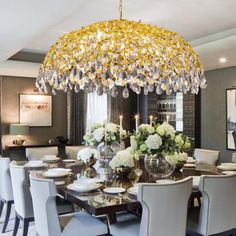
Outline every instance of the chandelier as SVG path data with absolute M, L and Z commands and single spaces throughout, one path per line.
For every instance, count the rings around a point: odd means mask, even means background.
M 120 0 L 120 19 L 95 23 L 64 35 L 58 39 L 56 43 L 52 46 L 47 54 L 43 63 L 40 68 L 38 77 L 36 80 L 36 87 L 41 91 L 48 93 L 56 94 L 55 90 L 62 90 L 66 92 L 70 90 L 77 92 L 81 89 L 87 92 L 97 92 L 98 96 L 104 93 L 109 93 L 114 97 L 118 96 L 119 91 L 118 87 L 122 87 L 121 95 L 125 98 L 129 97 L 129 88 L 139 95 L 142 90 L 145 95 L 155 90 L 158 95 L 165 93 L 168 95 L 180 91 L 185 94 L 189 92 L 193 94 L 197 94 L 200 88 L 205 88 L 207 84 L 204 74 L 204 70 L 198 56 L 191 46 L 178 34 L 159 27 L 132 21 L 122 19 L 122 0 Z

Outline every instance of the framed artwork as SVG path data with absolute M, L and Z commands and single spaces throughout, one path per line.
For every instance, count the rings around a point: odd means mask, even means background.
M 232 88 L 230 89 L 226 89 L 226 143 L 227 149 L 232 150 L 236 150 L 236 88 Z
M 20 123 L 25 124 L 27 124 L 32 127 L 48 127 L 52 126 L 52 96 L 50 95 L 36 95 L 20 94 Z

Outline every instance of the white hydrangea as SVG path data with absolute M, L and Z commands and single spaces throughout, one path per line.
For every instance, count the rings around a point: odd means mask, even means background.
M 145 142 L 146 146 L 147 144 L 148 149 L 153 150 L 151 149 L 156 150 L 162 145 L 162 140 L 160 136 L 157 134 L 153 134 L 155 135 L 149 135 L 146 141 Z
M 100 154 L 96 149 L 92 148 L 84 148 L 80 150 L 77 154 L 77 159 L 82 160 L 85 162 L 86 162 L 87 158 L 88 160 L 91 155 L 92 153 L 96 159 L 99 159 L 100 158 Z
M 105 129 L 102 127 L 99 128 L 94 130 L 93 135 L 95 139 L 97 142 L 101 142 L 101 141 L 103 138 L 105 133 Z
M 131 167 L 131 168 L 135 166 L 134 163 L 134 157 L 132 153 L 132 149 L 131 148 L 127 148 L 127 149 L 119 151 L 113 158 L 109 164 L 112 169 L 114 169 L 118 167 Z
M 183 152 L 175 152 L 175 153 L 171 155 L 169 154 L 166 155 L 165 158 L 169 163 L 173 165 L 177 164 L 177 162 L 182 161 L 180 162 L 185 161 L 187 161 L 188 157 L 187 153 Z
M 163 122 L 163 124 L 159 125 L 156 130 L 157 133 L 161 136 L 167 135 L 171 135 L 175 134 L 176 131 L 175 130 L 173 126 L 172 126 L 167 122 Z
M 119 128 L 119 126 L 113 123 L 107 123 L 106 126 L 106 131 L 109 132 L 113 132 L 113 133 L 117 132 L 117 131 Z
M 151 134 L 155 132 L 155 131 L 154 127 L 148 124 L 141 124 L 139 127 L 139 129 L 141 129 L 145 130 L 149 133 Z

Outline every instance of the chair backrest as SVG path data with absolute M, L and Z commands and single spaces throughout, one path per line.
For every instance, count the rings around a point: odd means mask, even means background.
M 211 175 L 213 176 L 202 176 L 200 180 L 199 189 L 202 194 L 202 203 L 200 212 L 198 228 L 198 232 L 204 235 L 211 235 L 219 233 L 236 228 L 235 227 L 236 217 L 236 206 L 235 202 L 236 198 L 236 175 L 221 176 L 217 176 Z
M 38 160 L 42 159 L 45 155 L 58 155 L 58 147 L 40 147 L 38 148 L 26 148 L 26 156 L 28 160 Z
M 236 152 L 235 152 L 233 153 L 232 154 L 232 162 L 236 163 Z
M 77 157 L 77 153 L 83 148 L 85 147 L 83 146 L 66 146 L 65 149 L 66 154 L 68 159 L 76 159 Z
M 41 236 L 61 236 L 61 232 L 59 220 L 55 200 L 57 193 L 56 187 L 54 181 L 49 179 L 40 179 L 35 176 L 35 172 L 31 172 L 30 176 L 31 192 L 33 203 L 36 230 L 37 234 Z
M 19 215 L 24 218 L 28 218 L 33 217 L 33 211 L 32 200 L 30 191 L 29 186 L 29 173 L 27 169 L 23 166 L 21 166 L 17 165 L 15 161 L 14 161 L 10 163 L 10 170 L 12 183 L 15 209 L 18 214 Z
M 1 158 L 0 159 L 0 199 L 2 198 L 3 200 L 8 201 L 13 201 L 13 195 L 11 179 L 9 167 L 10 165 L 10 159 L 5 157 Z
M 215 150 L 201 149 L 195 149 L 194 152 L 194 156 L 197 161 L 205 162 L 206 163 L 212 165 L 217 165 L 218 161 L 219 161 L 220 151 Z
M 140 185 L 138 195 L 138 199 L 141 203 L 143 208 L 141 224 L 139 236 L 182 236 L 186 234 L 186 226 L 187 212 L 188 202 L 192 189 L 192 177 L 185 178 L 186 179 L 172 183 L 166 184 L 145 183 Z

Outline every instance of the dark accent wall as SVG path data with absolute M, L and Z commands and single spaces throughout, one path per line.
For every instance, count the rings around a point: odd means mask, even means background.
M 202 122 L 201 131 L 201 147 L 203 148 L 219 150 L 221 151 L 220 161 L 226 162 L 231 161 L 232 151 L 226 150 L 226 101 L 225 97 L 226 89 L 236 85 L 236 67 L 231 67 L 229 68 L 216 70 L 207 72 L 206 77 L 208 85 L 206 89 L 202 90 L 201 103 L 201 118 Z
M 9 135 L 9 124 L 14 123 L 19 123 L 19 94 L 23 93 L 26 94 L 39 94 L 35 90 L 35 82 L 34 78 L 13 77 L 5 76 L 0 76 L 1 80 L 1 121 L 2 139 L 2 143 L 3 149 L 7 145 L 11 145 L 14 137 Z M 67 107 L 66 98 L 66 94 L 58 92 L 56 96 L 53 96 L 53 127 L 30 127 L 29 134 L 26 138 L 28 145 L 33 144 L 35 145 L 40 144 L 44 144 L 48 143 L 48 140 L 60 135 L 66 137 L 67 135 L 67 122 L 66 105 Z

